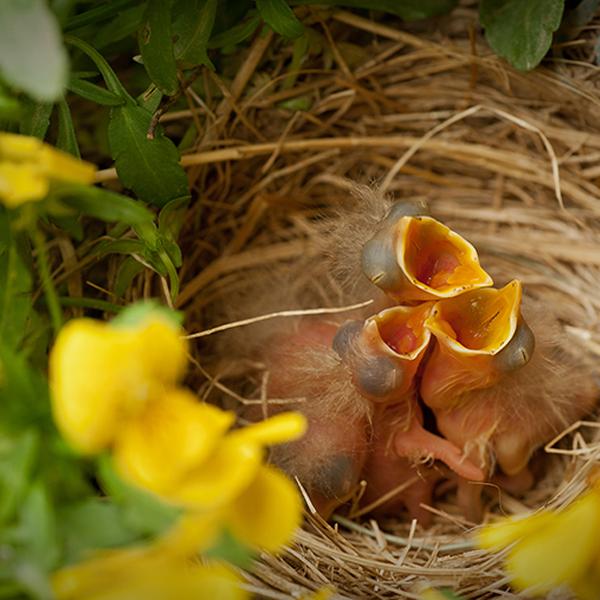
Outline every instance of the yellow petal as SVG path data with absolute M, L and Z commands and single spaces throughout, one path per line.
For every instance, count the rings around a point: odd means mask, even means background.
M 187 343 L 182 336 L 182 332 L 166 319 L 159 316 L 151 316 L 133 330 L 136 336 L 137 351 L 139 352 L 139 359 L 144 366 L 149 376 L 167 385 L 171 385 L 182 379 L 187 363 Z
M 258 423 L 250 425 L 242 429 L 235 431 L 232 435 L 238 436 L 249 443 L 255 443 L 261 445 L 268 445 L 284 443 L 301 437 L 305 432 L 307 427 L 307 423 L 305 417 L 299 413 L 293 412 L 286 412 L 267 419 Z
M 232 435 L 225 438 L 205 461 L 194 470 L 189 472 L 185 478 L 171 494 L 171 499 L 194 509 L 205 509 L 222 507 L 230 502 L 242 492 L 254 479 L 262 461 L 263 455 L 261 448 L 254 444 L 249 444 Z
M 227 513 L 227 523 L 235 537 L 247 544 L 272 552 L 279 550 L 292 539 L 295 532 L 301 525 L 303 505 L 298 489 L 290 479 L 273 467 L 263 466 L 251 484 L 231 505 Z
M 207 404 L 202 403 L 189 391 L 182 389 L 172 389 L 155 399 L 151 400 L 141 414 L 124 425 L 115 442 L 114 455 L 116 465 L 123 477 L 142 487 L 162 495 L 169 495 L 185 478 L 191 470 L 201 465 L 214 450 L 224 434 L 234 421 L 234 415 Z
M 70 322 L 62 328 L 50 355 L 49 364 L 49 373 L 52 396 L 52 407 L 55 420 L 61 432 L 73 447 L 83 453 L 96 453 L 107 447 L 112 441 L 127 410 L 127 398 L 139 396 L 143 400 L 148 391 L 146 381 L 137 381 L 136 365 L 131 356 L 131 347 L 129 338 L 117 335 L 105 324 L 88 319 L 78 319 Z
M 507 571 L 511 574 L 513 583 L 517 588 L 524 589 L 535 586 L 537 592 L 546 593 L 562 584 L 573 584 L 582 579 L 596 560 L 600 547 L 598 532 L 600 528 L 600 495 L 591 491 L 560 513 L 553 514 L 553 520 L 542 529 L 530 535 L 517 544 L 509 553 L 506 564 Z
M 186 346 L 177 329 L 165 320 L 151 318 L 135 328 L 117 328 L 105 323 L 88 319 L 73 320 L 62 329 L 50 356 L 50 376 L 53 393 L 53 408 L 56 422 L 66 439 L 78 450 L 85 453 L 96 453 L 107 447 L 128 419 L 143 410 L 147 401 L 175 383 L 183 374 L 186 362 Z
M 184 515 L 170 531 L 157 542 L 157 546 L 164 552 L 178 557 L 192 556 L 212 546 L 222 532 L 223 522 L 221 511 L 207 511 L 201 513 L 191 512 Z
M 11 133 L 4 132 L 0 132 L 0 161 L 21 162 L 34 162 L 39 152 L 40 152 L 44 144 L 38 138 Z
M 81 160 L 48 145 L 44 144 L 37 157 L 36 161 L 44 171 L 47 176 L 54 180 L 57 180 L 76 183 L 93 183 L 95 177 L 96 167 L 92 164 Z
M 0 162 L 0 201 L 10 208 L 14 208 L 28 201 L 34 201 L 43 199 L 48 193 L 49 186 L 47 178 L 43 175 L 37 167 L 27 164 L 20 164 Z
M 241 581 L 229 566 L 217 563 L 201 565 L 188 559 L 173 559 L 170 555 L 160 553 L 154 545 L 142 548 L 115 550 L 99 554 L 83 562 L 60 570 L 54 574 L 51 581 L 54 594 L 57 600 L 133 600 L 141 599 L 148 600 L 188 599 L 195 598 L 199 600 L 220 599 L 241 600 L 249 596 L 240 586 Z
M 533 535 L 538 531 L 552 522 L 556 516 L 552 513 L 548 512 L 541 512 L 539 513 L 530 515 L 523 517 L 515 517 L 504 519 L 501 521 L 484 527 L 476 533 L 475 544 L 481 548 L 493 550 L 499 550 L 526 536 Z

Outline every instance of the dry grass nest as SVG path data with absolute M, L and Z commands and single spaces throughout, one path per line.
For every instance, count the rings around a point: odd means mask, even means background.
M 564 334 L 593 359 L 600 354 L 600 69 L 594 62 L 595 36 L 600 20 L 593 21 L 576 40 L 563 44 L 543 66 L 528 74 L 516 72 L 492 53 L 476 29 L 476 13 L 467 4 L 446 18 L 423 24 L 379 23 L 345 12 L 313 11 L 306 17 L 322 35 L 323 50 L 308 59 L 298 73 L 290 75 L 291 46 L 268 35 L 256 38 L 244 54 L 234 79 L 226 82 L 206 73 L 207 87 L 222 91 L 206 101 L 189 92 L 190 109 L 165 115 L 162 123 L 174 134 L 193 118 L 201 134 L 193 151 L 183 156 L 195 194 L 180 241 L 184 257 L 179 308 L 185 311 L 188 332 L 202 332 L 224 323 L 223 305 L 241 291 L 256 270 L 293 264 L 317 253 L 313 238 L 315 217 L 343 212 L 350 201 L 349 181 L 374 184 L 393 197 L 425 200 L 434 215 L 476 244 L 484 267 L 500 279 L 520 277 L 527 292 L 562 307 Z M 449 495 L 436 501 L 434 525 L 426 531 L 406 520 L 352 521 L 337 516 L 330 524 L 310 513 L 294 547 L 277 556 L 262 556 L 252 573 L 245 574 L 250 588 L 265 598 L 290 598 L 329 585 L 346 598 L 418 598 L 419 583 L 446 585 L 468 598 L 511 597 L 500 555 L 489 555 L 471 547 L 469 535 L 474 525 L 460 518 Z M 523 499 L 499 491 L 485 518 L 518 513 L 543 505 L 564 506 L 580 493 L 600 456 L 595 417 L 575 425 L 543 450 L 544 476 Z M 218 354 L 217 332 L 194 340 L 194 366 L 190 381 L 203 398 L 241 404 L 253 402 L 238 383 L 251 366 Z M 298 307 L 291 299 L 287 306 L 238 306 L 236 318 Z M 144 275 L 129 292 L 131 300 L 152 290 L 151 274 Z M 293 102 L 306 104 L 304 111 L 288 110 Z M 113 172 L 100 172 L 100 179 L 112 179 Z M 322 307 L 316 292 L 312 308 Z

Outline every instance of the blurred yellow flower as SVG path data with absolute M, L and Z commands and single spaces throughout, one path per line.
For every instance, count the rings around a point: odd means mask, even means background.
M 122 328 L 90 319 L 75 319 L 62 328 L 49 358 L 49 371 L 54 418 L 62 434 L 75 449 L 83 453 L 97 453 L 109 447 L 114 442 L 117 432 L 146 409 L 148 402 L 176 383 L 184 375 L 187 347 L 179 331 L 170 321 L 158 314 L 151 313 L 135 327 Z
M 74 157 L 38 140 L 37 138 L 10 133 L 0 132 L 0 202 L 9 207 L 15 207 L 29 201 L 41 200 L 47 195 L 52 181 L 61 181 L 83 183 L 92 183 L 96 170 L 95 166 Z
M 57 600 L 132 600 L 140 598 L 147 600 L 168 600 L 182 598 L 241 600 L 248 598 L 248 594 L 240 586 L 241 580 L 229 566 L 215 562 L 202 565 L 196 557 L 197 552 L 205 546 L 210 534 L 211 522 L 205 519 L 191 519 L 184 517 L 175 528 L 162 538 L 147 546 L 104 551 L 80 563 L 62 568 L 52 576 L 52 587 Z
M 513 544 L 507 553 L 506 568 L 514 586 L 521 591 L 527 590 L 532 594 L 544 595 L 562 585 L 568 585 L 581 600 L 597 600 L 600 587 L 600 538 L 600 486 L 596 485 L 565 509 L 560 511 L 545 511 L 525 517 L 510 518 L 485 527 L 477 534 L 476 543 L 484 549 L 497 550 Z
M 73 320 L 62 329 L 50 356 L 50 380 L 55 421 L 68 442 L 79 452 L 93 454 L 111 448 L 116 468 L 125 479 L 195 513 L 210 513 L 214 521 L 225 527 L 238 539 L 248 545 L 275 552 L 290 540 L 301 521 L 302 503 L 296 486 L 275 468 L 263 464 L 267 446 L 292 440 L 302 435 L 307 427 L 304 417 L 296 413 L 283 413 L 259 423 L 233 430 L 234 414 L 201 402 L 189 391 L 176 385 L 183 375 L 186 362 L 186 345 L 177 328 L 159 313 L 149 312 L 132 326 L 106 324 L 87 319 Z
M 289 479 L 272 467 L 263 465 L 266 445 L 296 439 L 306 428 L 304 417 L 295 413 L 283 413 L 261 423 L 226 433 L 233 420 L 233 415 L 209 405 L 200 404 L 189 391 L 177 389 L 165 393 L 160 402 L 151 402 L 144 413 L 124 427 L 114 443 L 114 457 L 117 468 L 126 479 L 172 502 L 185 506 L 191 510 L 213 510 L 236 538 L 247 544 L 274 551 L 290 540 L 301 520 L 302 505 L 298 491 Z

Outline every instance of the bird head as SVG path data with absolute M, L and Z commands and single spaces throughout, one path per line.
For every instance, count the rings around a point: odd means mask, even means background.
M 333 347 L 343 360 L 350 368 L 355 386 L 363 396 L 377 403 L 399 400 L 413 388 L 415 374 L 428 346 L 432 334 L 424 327 L 434 303 L 425 303 L 414 307 L 399 306 L 386 309 L 367 319 L 363 322 L 357 321 L 350 322 L 341 327 L 333 341 Z
M 489 387 L 498 381 L 502 375 L 520 368 L 528 362 L 533 352 L 535 343 L 533 334 L 520 313 L 522 293 L 521 281 L 513 280 L 501 289 L 488 288 L 475 290 L 435 304 L 424 326 L 436 337 L 437 344 L 424 370 L 421 388 L 422 397 L 429 406 L 448 406 L 464 392 Z
M 366 276 L 376 285 L 399 302 L 410 302 L 454 297 L 467 291 L 493 285 L 492 279 L 482 268 L 475 248 L 457 233 L 433 218 L 427 216 L 403 215 L 401 211 L 390 213 L 374 236 L 365 245 L 362 252 L 362 269 Z

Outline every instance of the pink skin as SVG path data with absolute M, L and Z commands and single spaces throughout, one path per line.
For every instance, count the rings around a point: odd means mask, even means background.
M 286 336 L 279 335 L 271 339 L 267 360 L 271 374 L 268 389 L 269 397 L 307 397 L 307 402 L 293 406 L 278 407 L 276 411 L 295 409 L 301 411 L 309 420 L 309 430 L 301 440 L 274 450 L 274 461 L 300 480 L 320 514 L 326 518 L 353 494 L 362 475 L 368 484 L 364 502 L 368 503 L 419 473 L 420 478 L 377 512 L 396 512 L 402 505 L 425 525 L 432 515 L 420 507 L 421 503 L 430 503 L 434 484 L 440 478 L 437 472 L 423 466 L 418 472 L 413 466 L 417 462 L 440 460 L 463 478 L 480 481 L 484 478 L 483 471 L 463 456 L 459 448 L 449 441 L 424 429 L 422 413 L 415 396 L 414 385 L 400 398 L 382 403 L 373 403 L 372 447 L 369 451 L 369 429 L 366 416 L 356 417 L 352 420 L 345 414 L 333 414 L 322 399 L 323 384 L 313 378 L 300 377 L 293 367 L 306 356 L 305 348 L 320 349 L 327 352 L 338 328 L 335 324 L 317 318 L 300 320 L 296 331 Z M 399 335 L 394 335 L 394 343 L 402 345 Z
M 465 448 L 471 460 L 480 467 L 490 481 L 511 493 L 520 494 L 530 488 L 533 483 L 533 477 L 527 466 L 533 450 L 551 435 L 547 428 L 523 419 L 522 415 L 515 413 L 511 416 L 507 413 L 498 413 L 493 404 L 481 400 L 469 402 L 445 411 L 436 412 L 438 426 L 443 435 L 459 447 Z M 481 521 L 483 509 L 481 496 L 482 486 L 470 484 L 463 479 L 458 479 L 458 503 L 466 517 L 474 522 Z M 502 472 L 494 475 L 490 453 L 492 449 Z
M 382 497 L 403 484 L 407 486 L 384 502 L 377 505 L 371 512 L 375 515 L 398 516 L 405 507 L 408 511 L 410 518 L 416 518 L 422 526 L 427 527 L 431 522 L 432 514 L 420 505 L 424 504 L 431 505 L 434 484 L 442 477 L 437 471 L 424 465 L 418 467 L 408 458 L 399 456 L 393 443 L 394 427 L 386 411 L 379 411 L 379 415 L 375 416 L 373 441 L 371 449 L 363 470 L 363 478 L 367 484 L 364 494 L 361 499 L 361 506 L 366 507 L 377 501 Z
M 267 391 L 270 398 L 305 397 L 306 402 L 276 407 L 274 412 L 285 410 L 297 410 L 305 415 L 308 421 L 308 431 L 302 439 L 274 449 L 273 455 L 274 461 L 291 474 L 297 476 L 307 492 L 313 505 L 324 518 L 328 518 L 336 508 L 347 501 L 357 489 L 368 448 L 368 425 L 366 415 L 350 416 L 342 413 L 331 414 L 322 396 L 324 387 L 319 381 L 299 375 L 294 368 L 305 359 L 307 348 L 333 352 L 330 347 L 338 326 L 317 318 L 299 320 L 297 330 L 290 335 L 272 337 L 267 358 L 271 374 Z

